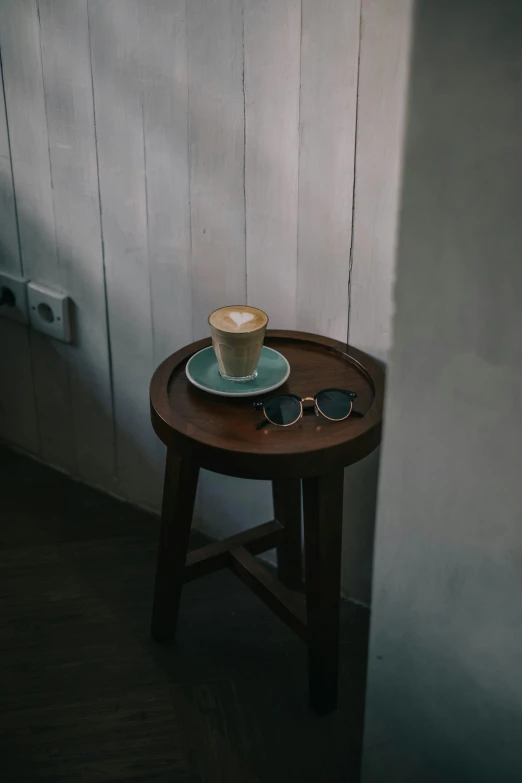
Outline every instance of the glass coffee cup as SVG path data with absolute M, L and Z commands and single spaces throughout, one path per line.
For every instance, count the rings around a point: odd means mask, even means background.
M 258 308 L 243 305 L 221 307 L 211 313 L 208 320 L 210 325 L 214 350 L 217 358 L 220 375 L 227 380 L 237 382 L 246 382 L 257 378 L 257 368 L 262 349 L 268 322 L 268 315 Z

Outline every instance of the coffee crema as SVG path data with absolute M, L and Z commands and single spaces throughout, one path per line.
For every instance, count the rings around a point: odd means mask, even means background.
M 266 326 L 268 319 L 267 315 L 263 311 L 256 308 L 245 305 L 239 306 L 228 306 L 217 309 L 209 316 L 209 323 L 213 328 L 223 332 L 234 334 L 253 332 Z

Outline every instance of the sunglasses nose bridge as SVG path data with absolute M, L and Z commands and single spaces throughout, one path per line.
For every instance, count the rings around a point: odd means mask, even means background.
M 317 416 L 321 415 L 319 413 L 317 402 L 315 398 L 313 397 L 304 397 L 306 398 L 302 398 L 301 402 L 302 408 L 306 402 L 314 404 L 313 405 L 315 415 Z M 307 410 L 311 409 L 312 405 L 305 406 Z

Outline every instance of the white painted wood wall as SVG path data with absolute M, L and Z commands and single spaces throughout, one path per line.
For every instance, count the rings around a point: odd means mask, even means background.
M 77 336 L 73 345 L 62 345 L 0 318 L 0 437 L 83 480 L 148 508 L 159 508 L 163 450 L 151 430 L 148 408 L 148 382 L 157 363 L 180 346 L 207 333 L 207 314 L 222 303 L 246 301 L 268 310 L 273 327 L 302 328 L 345 340 L 348 332 L 350 260 L 358 268 L 352 240 L 356 114 L 361 13 L 360 0 L 15 0 L 0 0 L 0 49 L 2 68 L 0 113 L 0 269 L 67 291 L 74 301 Z M 221 535 L 271 516 L 268 486 L 258 482 L 217 481 L 205 474 L 198 494 L 198 517 L 210 532 Z M 361 294 L 362 276 L 356 277 L 361 308 L 352 305 L 350 314 L 371 312 L 372 293 Z M 385 290 L 380 323 L 388 318 Z

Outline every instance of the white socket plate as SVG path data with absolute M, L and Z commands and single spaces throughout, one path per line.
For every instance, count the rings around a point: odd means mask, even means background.
M 70 342 L 72 338 L 71 325 L 71 305 L 69 297 L 65 294 L 34 282 L 30 282 L 27 287 L 27 294 L 30 322 L 33 329 L 63 342 Z
M 27 282 L 25 279 L 12 276 L 5 273 L 0 273 L 0 289 L 6 288 L 13 294 L 15 301 L 15 305 L 4 305 L 0 306 L 0 317 L 4 317 L 24 324 L 28 324 L 27 292 L 26 288 Z

